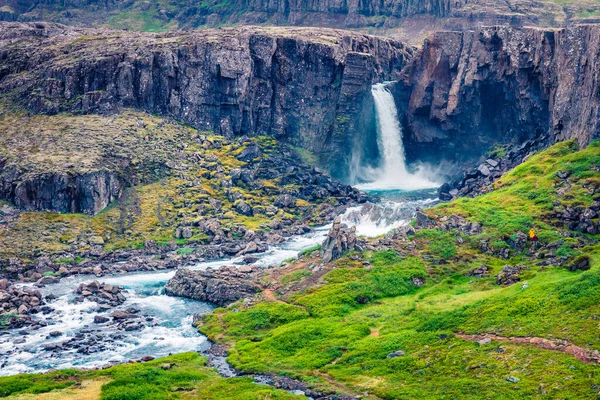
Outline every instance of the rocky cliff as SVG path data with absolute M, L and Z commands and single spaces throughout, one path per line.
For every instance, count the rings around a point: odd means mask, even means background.
M 544 30 L 532 28 L 517 29 L 505 27 L 486 28 L 476 31 L 438 33 L 428 40 L 410 65 L 401 81 L 392 86 L 404 126 L 406 151 L 409 159 L 437 161 L 441 158 L 461 160 L 479 156 L 496 143 L 522 143 L 531 139 L 549 144 L 561 140 L 575 138 L 583 145 L 600 136 L 600 85 L 599 81 L 600 61 L 600 27 L 587 25 L 557 30 Z
M 395 79 L 413 53 L 413 49 L 391 39 L 326 29 L 302 28 L 248 28 L 148 34 L 68 28 L 60 25 L 3 23 L 0 30 L 0 91 L 11 94 L 31 111 L 50 114 L 66 111 L 78 113 L 103 113 L 116 111 L 121 107 L 132 107 L 168 116 L 223 135 L 269 135 L 317 154 L 323 165 L 329 165 L 334 175 L 341 176 L 346 171 L 352 148 L 364 146 L 365 135 L 356 135 L 370 120 L 371 104 L 370 85 L 377 81 Z

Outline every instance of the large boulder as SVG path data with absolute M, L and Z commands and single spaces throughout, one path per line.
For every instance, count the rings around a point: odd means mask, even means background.
M 189 298 L 196 300 L 209 302 L 221 306 L 225 306 L 240 299 L 251 297 L 261 289 L 258 283 L 261 270 L 257 267 L 222 267 L 217 269 L 209 269 L 201 271 L 194 271 L 186 269 L 182 269 L 178 270 L 173 278 L 169 281 L 165 287 L 165 291 L 167 295 Z

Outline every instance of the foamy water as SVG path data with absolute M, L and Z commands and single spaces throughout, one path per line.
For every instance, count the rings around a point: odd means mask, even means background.
M 46 316 L 39 314 L 33 317 L 48 322 L 48 326 L 35 330 L 29 328 L 0 332 L 0 375 L 6 376 L 21 373 L 43 372 L 52 368 L 61 369 L 74 367 L 91 368 L 140 358 L 148 355 L 159 357 L 174 353 L 205 350 L 209 345 L 207 339 L 192 326 L 193 315 L 210 313 L 213 308 L 210 304 L 182 298 L 166 296 L 164 292 L 165 283 L 176 273 L 172 271 L 143 272 L 97 278 L 93 276 L 74 276 L 63 279 L 57 284 L 49 285 L 41 290 L 44 296 L 52 294 L 59 298 L 49 304 L 57 310 Z M 90 302 L 77 303 L 73 301 L 76 288 L 82 283 L 88 283 L 94 280 L 124 287 L 128 290 L 125 304 L 105 312 L 100 312 L 96 303 Z M 321 243 L 329 230 L 329 226 L 323 226 L 310 233 L 296 237 L 289 241 L 269 248 L 265 253 L 257 254 L 259 265 L 279 265 L 286 259 L 297 256 L 300 251 Z M 112 327 L 93 323 L 95 315 L 109 316 L 115 310 L 123 310 L 135 307 L 144 318 L 150 318 L 148 326 L 136 331 L 119 331 Z M 51 351 L 43 350 L 42 345 L 63 343 L 83 332 L 102 346 L 93 346 L 94 352 L 86 354 L 75 349 Z M 201 263 L 190 268 L 198 270 L 225 265 L 243 265 L 242 257 Z M 61 337 L 51 338 L 49 333 L 57 331 L 62 333 Z M 25 343 L 15 343 L 21 339 L 25 339 Z
M 385 83 L 380 83 L 372 86 L 371 92 L 374 100 L 377 118 L 378 146 L 382 157 L 381 166 L 377 169 L 370 169 L 363 171 L 363 175 L 370 177 L 369 182 L 356 185 L 358 189 L 367 191 L 376 190 L 400 190 L 409 191 L 435 188 L 441 185 L 432 177 L 432 173 L 423 168 L 411 172 L 407 167 L 401 125 L 399 121 L 393 96 L 387 88 Z

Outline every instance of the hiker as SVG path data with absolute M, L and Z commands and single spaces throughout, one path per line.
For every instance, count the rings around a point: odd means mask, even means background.
M 534 228 L 531 228 L 529 232 L 529 238 L 532 243 L 532 250 L 536 248 L 538 248 L 537 247 L 539 240 L 539 239 Z

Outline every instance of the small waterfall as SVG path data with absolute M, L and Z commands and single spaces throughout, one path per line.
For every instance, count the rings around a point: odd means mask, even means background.
M 402 137 L 402 132 L 393 96 L 387 88 L 385 83 L 380 83 L 372 86 L 371 90 L 375 105 L 377 120 L 378 144 L 382 158 L 380 168 L 366 172 L 373 178 L 371 182 L 356 186 L 364 190 L 403 190 L 408 191 L 432 188 L 440 186 L 426 177 L 423 171 L 410 172 L 407 167 Z

